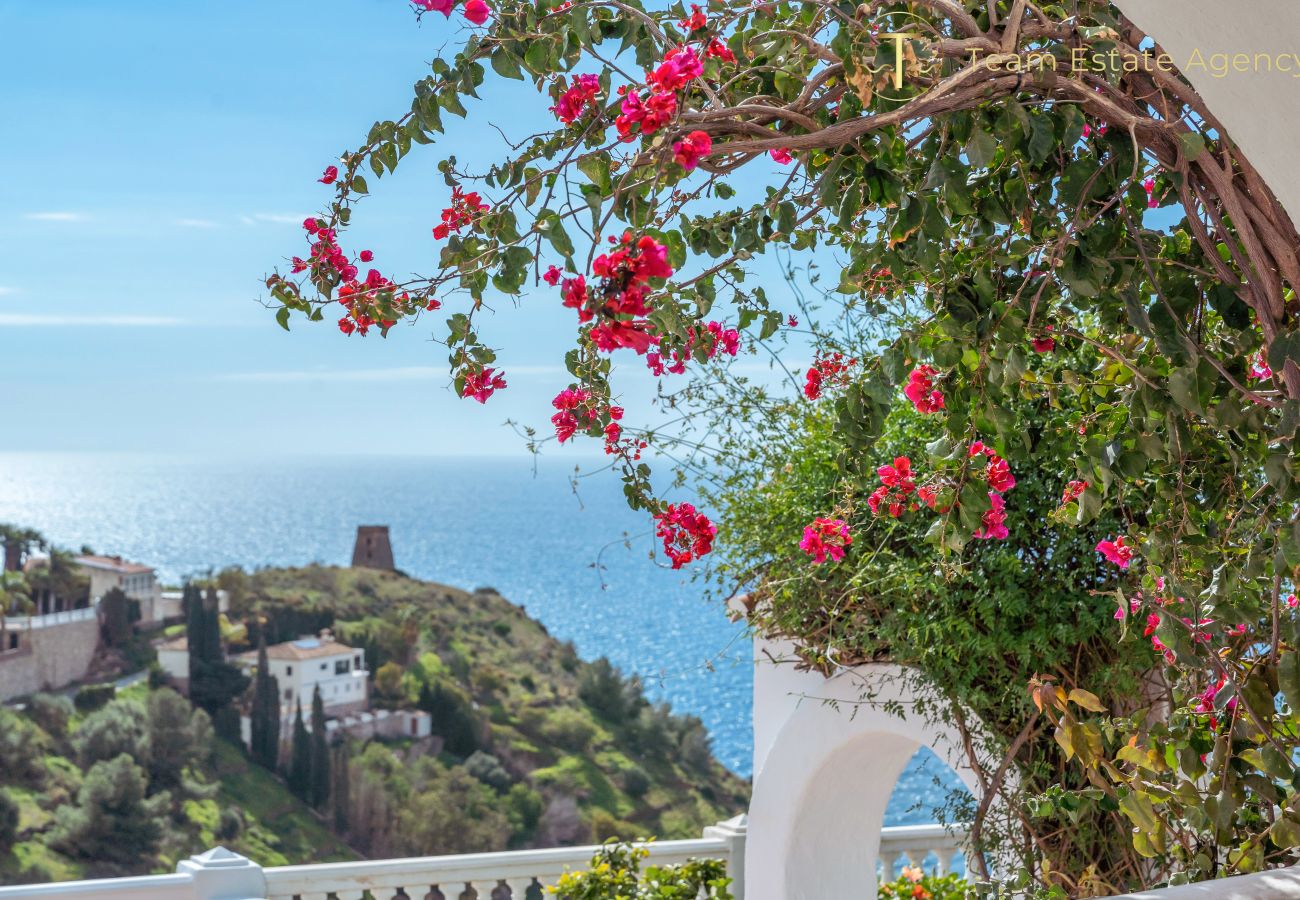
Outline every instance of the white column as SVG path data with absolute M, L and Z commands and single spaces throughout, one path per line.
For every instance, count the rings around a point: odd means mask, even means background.
M 190 875 L 193 881 L 195 900 L 254 900 L 267 897 L 267 886 L 262 868 L 256 863 L 220 846 L 177 863 L 177 873 Z
M 745 854 L 748 817 L 744 813 L 733 818 L 703 829 L 703 838 L 722 838 L 728 844 L 727 861 L 727 874 L 732 880 L 730 890 L 736 900 L 744 900 L 745 892 Z

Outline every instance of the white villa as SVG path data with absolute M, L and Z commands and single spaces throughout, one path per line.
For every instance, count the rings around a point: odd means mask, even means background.
M 153 567 L 123 559 L 119 556 L 79 555 L 74 560 L 83 573 L 91 579 L 90 594 L 92 598 L 100 598 L 114 588 L 119 588 L 129 597 L 140 602 L 141 624 L 147 625 L 162 621 L 162 592 Z
M 301 704 L 305 716 L 310 711 L 314 691 L 319 688 L 327 715 L 339 716 L 369 709 L 368 676 L 362 651 L 336 641 L 327 630 L 318 637 L 307 637 L 267 647 L 269 667 L 280 688 L 282 717 L 291 721 L 297 704 Z M 258 652 L 252 651 L 239 655 L 234 661 L 251 671 L 257 664 Z

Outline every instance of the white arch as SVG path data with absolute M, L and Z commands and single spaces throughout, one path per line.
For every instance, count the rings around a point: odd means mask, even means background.
M 744 881 L 747 900 L 823 900 L 827 898 L 875 898 L 876 858 L 885 811 L 899 775 L 919 747 L 927 746 L 956 772 L 973 794 L 980 794 L 974 774 L 967 765 L 959 737 L 921 715 L 902 716 L 885 709 L 891 703 L 913 704 L 915 681 L 896 665 L 868 665 L 846 670 L 830 678 L 795 668 L 792 645 L 756 639 L 754 697 L 754 785 L 749 814 Z

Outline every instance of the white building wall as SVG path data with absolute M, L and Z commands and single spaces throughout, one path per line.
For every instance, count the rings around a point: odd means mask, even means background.
M 326 712 L 336 707 L 353 706 L 359 709 L 368 707 L 368 672 L 365 668 L 364 655 L 358 648 L 344 653 L 307 659 L 290 660 L 271 658 L 268 663 L 272 675 L 277 679 L 282 707 L 286 716 L 293 716 L 297 702 L 301 703 L 305 716 L 310 709 L 315 689 L 319 687 Z M 347 671 L 338 671 L 345 664 Z

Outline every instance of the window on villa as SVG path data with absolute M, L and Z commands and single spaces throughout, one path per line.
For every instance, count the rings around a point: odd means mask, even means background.
M 335 674 L 340 675 L 347 674 L 350 670 L 350 660 L 344 659 L 336 661 L 335 668 Z
M 358 670 L 362 669 L 362 658 L 360 654 L 355 655 L 355 666 Z
M 292 689 L 286 689 L 284 692 L 284 700 L 292 700 Z
M 293 668 L 290 664 L 290 666 L 286 666 L 286 676 L 292 676 L 293 672 Z

